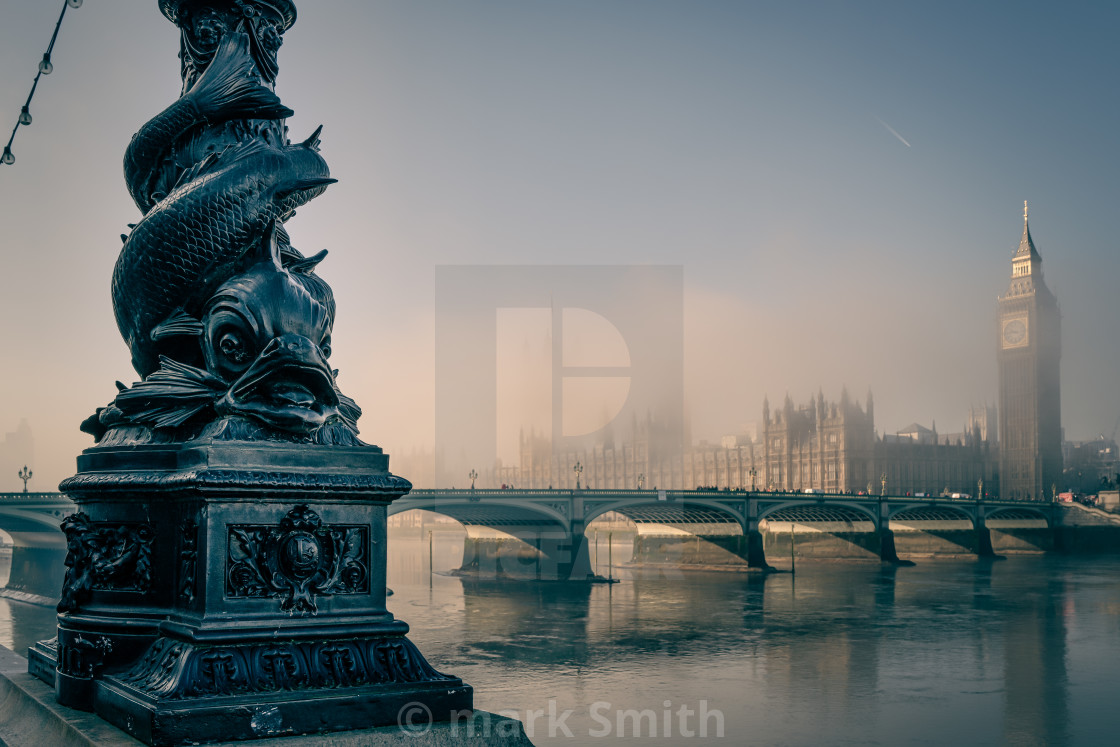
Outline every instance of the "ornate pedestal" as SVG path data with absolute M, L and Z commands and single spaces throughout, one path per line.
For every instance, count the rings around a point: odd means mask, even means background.
M 304 444 L 193 441 L 174 445 L 92 448 L 79 457 L 79 473 L 61 486 L 80 508 L 65 524 L 69 546 L 57 648 L 41 644 L 29 650 L 30 670 L 55 686 L 60 703 L 93 711 L 148 744 L 177 744 L 363 728 L 397 723 L 402 706 L 421 702 L 438 722 L 472 707 L 472 689 L 461 680 L 435 671 L 405 636 L 408 627 L 385 610 L 386 506 L 411 488 L 408 482 L 387 472 L 388 458 L 378 447 L 317 446 Z

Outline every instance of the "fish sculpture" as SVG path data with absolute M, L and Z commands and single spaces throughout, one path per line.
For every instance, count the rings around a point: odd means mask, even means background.
M 141 128 L 133 137 L 126 151 L 124 165 L 126 183 L 134 201 L 143 213 L 147 213 L 167 192 L 165 181 L 177 182 L 180 172 L 193 165 L 196 160 L 188 143 L 181 149 L 190 155 L 186 164 L 181 163 L 183 157 L 169 158 L 170 151 L 182 137 L 205 126 L 242 118 L 265 120 L 280 119 L 291 116 L 293 112 L 282 104 L 274 92 L 261 83 L 251 56 L 249 35 L 240 31 L 226 33 L 221 39 L 208 66 L 191 88 L 171 105 Z
M 298 207 L 324 191 L 333 180 L 318 150 L 320 128 L 301 144 L 275 147 L 257 139 L 230 146 L 220 153 L 211 155 L 184 174 L 179 185 L 141 220 L 129 234 L 115 265 L 112 282 L 112 296 L 117 325 L 131 352 L 133 366 L 142 377 L 158 369 L 159 354 L 188 356 L 187 363 L 192 360 L 189 350 L 161 349 L 160 336 L 176 340 L 174 335 L 161 335 L 157 327 L 173 328 L 176 317 L 196 310 L 212 289 L 233 275 L 245 253 Z
M 174 436 L 199 436 L 199 427 L 210 426 L 206 435 L 221 437 L 262 437 L 282 431 L 313 442 L 356 444 L 358 406 L 337 389 L 336 374 L 328 364 L 335 301 L 328 285 L 311 272 L 326 252 L 307 260 L 286 245 L 282 256 L 273 237 L 266 257 L 223 283 L 206 303 L 200 320 L 184 316 L 176 322 L 175 335 L 194 337 L 202 352 L 205 367 L 197 367 L 163 356 L 157 370 L 138 383 L 119 392 L 113 404 L 99 413 L 100 435 L 113 426 L 147 430 Z
M 129 387 L 119 383 L 116 399 L 81 425 L 103 446 L 189 440 L 202 437 L 241 440 L 290 440 L 357 446 L 358 405 L 340 392 L 328 361 L 335 306 L 332 291 L 314 271 L 326 252 L 307 258 L 292 247 L 282 223 L 334 181 L 319 151 L 321 127 L 302 143 L 289 142 L 283 120 L 292 113 L 273 92 L 280 35 L 294 22 L 294 6 L 288 2 L 161 0 L 160 9 L 180 27 L 183 95 L 134 134 L 124 157 L 127 188 L 143 216 L 126 235 L 114 268 L 111 293 L 115 319 L 141 380 Z

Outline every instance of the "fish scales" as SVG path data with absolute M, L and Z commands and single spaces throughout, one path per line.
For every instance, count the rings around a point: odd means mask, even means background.
M 287 186 L 327 176 L 327 166 L 315 150 L 302 146 L 288 146 L 282 149 L 258 145 L 249 156 L 236 156 L 178 188 L 155 206 L 133 230 L 121 251 L 113 275 L 113 299 L 118 326 L 133 354 L 133 364 L 143 377 L 158 368 L 158 356 L 150 331 L 179 309 L 190 309 L 203 301 L 206 290 L 223 281 L 238 269 L 238 262 L 255 242 L 259 241 L 274 221 L 286 217 L 292 210 L 323 191 L 326 186 L 285 192 Z

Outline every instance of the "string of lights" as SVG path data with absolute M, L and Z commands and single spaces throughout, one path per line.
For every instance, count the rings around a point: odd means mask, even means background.
M 0 158 L 0 164 L 9 165 L 14 164 L 15 158 L 12 147 L 16 134 L 20 127 L 30 125 L 32 121 L 30 106 L 41 76 L 50 74 L 54 69 L 51 59 L 52 52 L 67 8 L 79 8 L 84 0 L 64 0 L 63 6 L 46 51 L 38 65 L 38 70 L 34 78 L 30 92 Z

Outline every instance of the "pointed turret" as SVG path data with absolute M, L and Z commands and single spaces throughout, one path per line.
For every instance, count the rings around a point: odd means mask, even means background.
M 1027 202 L 1025 200 L 1023 216 L 1024 222 L 1023 231 L 1019 245 L 1012 258 L 1012 274 L 1007 296 L 1013 296 L 1027 294 L 1035 290 L 1046 292 L 1041 269 L 1042 259 L 1033 242 L 1029 227 Z
M 1023 212 L 1024 224 L 1023 231 L 1020 243 L 1018 248 L 1014 255 L 1015 259 L 1022 257 L 1030 257 L 1042 261 L 1033 243 L 1029 228 L 1028 214 L 1029 210 L 1027 201 L 1024 201 L 1024 214 Z

